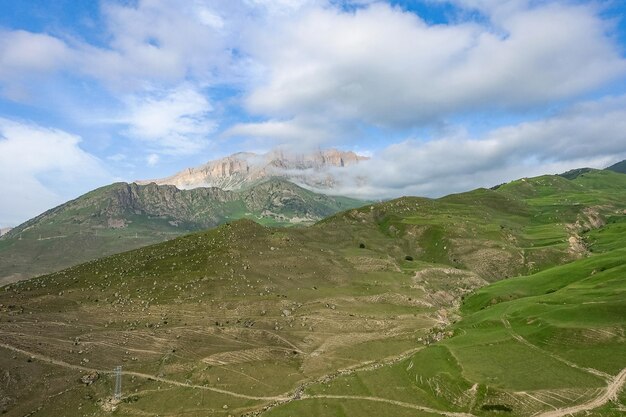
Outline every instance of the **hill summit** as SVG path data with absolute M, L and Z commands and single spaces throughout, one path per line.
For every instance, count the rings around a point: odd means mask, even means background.
M 606 168 L 606 170 L 608 170 L 620 173 L 625 173 L 626 175 L 626 160 L 624 160 L 622 161 L 617 163 Z

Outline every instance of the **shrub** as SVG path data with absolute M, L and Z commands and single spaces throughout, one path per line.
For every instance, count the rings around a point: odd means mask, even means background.
M 405 255 L 405 260 L 409 261 L 413 261 L 414 260 L 412 256 L 408 255 L 406 257 Z
M 484 405 L 480 408 L 486 411 L 498 411 L 511 412 L 512 408 L 509 406 L 505 404 L 486 404 Z

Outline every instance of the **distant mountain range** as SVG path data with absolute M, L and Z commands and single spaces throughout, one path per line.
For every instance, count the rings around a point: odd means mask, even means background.
M 155 183 L 159 185 L 173 185 L 181 189 L 189 189 L 199 187 L 216 187 L 226 190 L 237 190 L 271 177 L 279 177 L 301 185 L 319 189 L 328 189 L 333 187 L 337 181 L 335 169 L 357 164 L 369 158 L 352 152 L 341 151 L 334 149 L 330 149 L 307 153 L 299 154 L 280 151 L 273 151 L 265 154 L 245 153 L 238 153 L 219 159 L 211 161 L 199 167 L 186 169 L 169 177 L 158 179 L 137 181 L 138 184 L 144 184 Z
M 46 212 L 12 229 L 0 239 L 0 284 L 64 268 L 81 262 L 159 242 L 184 234 L 209 228 L 236 219 L 247 218 L 266 225 L 283 226 L 313 223 L 336 212 L 364 205 L 364 201 L 341 197 L 332 197 L 312 192 L 280 178 L 272 178 L 259 181 L 256 185 L 236 191 L 202 187 L 189 190 L 181 190 L 172 185 L 115 183 L 95 190 Z
M 276 151 L 261 155 L 250 153 L 240 153 L 208 163 L 198 168 L 191 168 L 164 179 L 130 184 L 118 183 L 100 188 L 46 212 L 12 229 L 0 229 L 0 284 L 58 270 L 85 261 L 167 240 L 180 235 L 213 227 L 231 220 L 247 218 L 266 225 L 287 226 L 297 224 L 311 224 L 337 212 L 365 205 L 365 201 L 336 196 L 332 197 L 310 191 L 289 181 L 319 189 L 332 189 L 342 168 L 360 163 L 368 158 L 353 153 L 331 149 L 307 154 L 289 154 Z M 560 174 L 571 181 L 584 174 L 598 170 L 582 168 Z M 626 160 L 606 169 L 617 172 L 626 172 Z

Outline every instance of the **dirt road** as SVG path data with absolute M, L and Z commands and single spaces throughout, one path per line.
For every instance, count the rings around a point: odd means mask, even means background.
M 626 367 L 620 373 L 616 375 L 599 396 L 585 403 L 570 407 L 557 409 L 555 410 L 536 414 L 535 417 L 562 417 L 572 415 L 584 411 L 592 410 L 605 404 L 612 399 L 615 398 L 626 382 Z

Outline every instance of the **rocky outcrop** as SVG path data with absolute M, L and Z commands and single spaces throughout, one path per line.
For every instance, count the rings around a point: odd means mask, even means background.
M 85 384 L 86 385 L 90 385 L 97 381 L 99 378 L 99 373 L 95 371 L 92 371 L 88 373 L 83 375 L 80 379 L 81 383 Z
M 211 161 L 200 167 L 186 169 L 170 177 L 155 180 L 137 181 L 138 184 L 144 184 L 155 183 L 159 185 L 173 185 L 180 189 L 188 189 L 200 187 L 216 187 L 227 190 L 233 190 L 240 189 L 269 177 L 281 177 L 300 184 L 316 188 L 332 188 L 336 182 L 334 176 L 333 169 L 346 167 L 368 159 L 353 152 L 346 152 L 332 149 L 303 154 L 298 154 L 279 151 L 273 151 L 262 155 L 251 153 L 237 153 L 221 159 Z
M 12 228 L 0 228 L 0 236 L 2 236 L 8 233 L 11 229 Z

